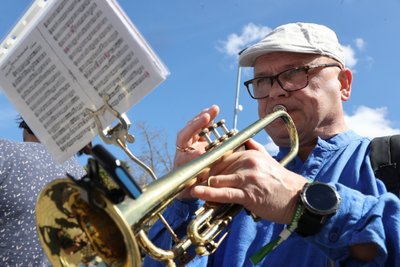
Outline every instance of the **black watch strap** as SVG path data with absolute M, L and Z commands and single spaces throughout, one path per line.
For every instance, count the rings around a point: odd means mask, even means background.
M 325 216 L 314 214 L 309 211 L 303 206 L 303 208 L 302 213 L 298 222 L 297 223 L 296 233 L 304 237 L 314 235 L 318 233 L 321 229 L 322 227 L 326 216 Z M 298 204 L 301 205 L 303 204 Z

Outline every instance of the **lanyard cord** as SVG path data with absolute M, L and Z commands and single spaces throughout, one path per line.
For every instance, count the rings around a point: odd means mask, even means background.
M 298 204 L 296 208 L 296 210 L 292 220 L 288 226 L 284 228 L 277 239 L 270 242 L 264 246 L 254 254 L 250 257 L 250 260 L 254 266 L 257 264 L 262 260 L 274 249 L 289 237 L 292 233 L 297 227 L 297 224 L 303 210 L 302 205 Z

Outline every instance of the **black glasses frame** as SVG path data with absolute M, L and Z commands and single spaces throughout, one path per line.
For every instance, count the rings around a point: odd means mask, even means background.
M 254 99 L 263 99 L 269 96 L 268 95 L 261 97 L 255 97 L 252 93 L 249 85 L 258 80 L 268 78 L 271 82 L 271 87 L 273 83 L 272 82 L 277 81 L 281 88 L 286 91 L 289 92 L 300 90 L 308 86 L 309 82 L 309 75 L 308 75 L 310 70 L 318 68 L 335 67 L 342 69 L 342 66 L 338 64 L 334 63 L 329 63 L 331 64 L 325 64 L 311 65 L 292 68 L 285 70 L 275 75 L 271 76 L 262 76 L 251 79 L 244 82 L 244 84 L 250 96 Z M 289 71 L 297 71 L 305 71 L 307 79 L 307 81 L 305 85 L 299 88 L 293 90 L 289 90 L 285 88 L 280 80 L 279 76 Z

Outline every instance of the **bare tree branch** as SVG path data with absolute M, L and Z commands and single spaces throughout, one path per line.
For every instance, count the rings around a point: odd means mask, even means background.
M 172 157 L 168 149 L 168 145 L 166 135 L 162 132 L 158 130 L 152 129 L 144 122 L 138 122 L 134 124 L 134 130 L 136 134 L 136 141 L 141 143 L 142 145 L 141 149 L 136 154 L 137 157 L 153 170 L 154 173 L 158 176 L 169 172 L 172 170 L 173 162 Z M 130 170 L 133 176 L 140 185 L 145 185 L 152 181 L 152 179 L 149 174 L 136 164 L 132 162 L 130 165 Z

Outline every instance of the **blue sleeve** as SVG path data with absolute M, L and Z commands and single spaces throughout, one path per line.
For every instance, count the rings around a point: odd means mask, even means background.
M 177 235 L 177 236 L 181 238 L 186 236 L 187 228 L 188 223 L 194 218 L 194 212 L 204 203 L 201 201 L 183 201 L 175 200 L 168 207 L 164 212 L 163 215 L 166 220 Z M 174 244 L 173 238 L 165 227 L 163 223 L 158 220 L 152 227 L 149 233 L 149 239 L 158 247 L 167 250 L 172 248 Z M 144 260 L 143 266 L 165 266 L 165 263 L 159 262 L 154 260 L 149 256 L 147 254 Z M 199 261 L 203 262 L 207 259 L 204 257 L 200 258 L 196 258 L 190 262 L 190 266 L 196 266 L 196 263 L 200 265 Z
M 327 221 L 322 230 L 318 235 L 307 238 L 336 261 L 342 262 L 341 266 L 400 266 L 400 253 L 399 249 L 400 231 L 400 201 L 396 196 L 390 193 L 385 193 L 378 197 L 364 195 L 358 191 L 339 184 L 335 184 L 336 187 L 342 199 L 340 206 L 336 214 Z M 378 255 L 373 262 L 363 263 L 353 260 L 349 256 L 349 246 L 354 244 L 367 243 L 374 242 L 379 250 Z

